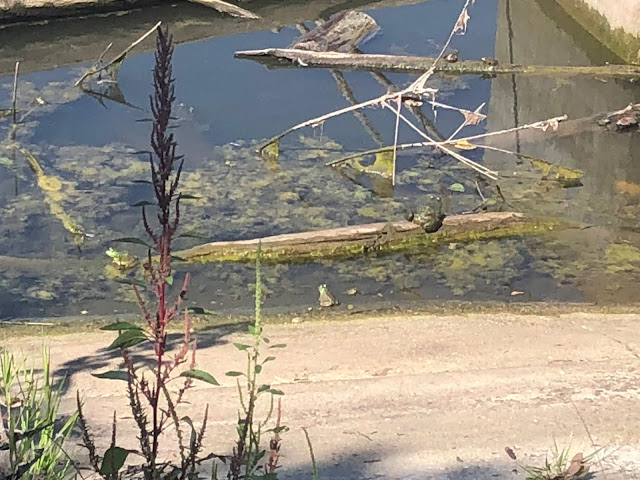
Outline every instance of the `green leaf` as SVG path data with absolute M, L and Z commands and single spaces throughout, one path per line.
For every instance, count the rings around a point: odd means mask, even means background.
M 280 427 L 276 427 L 272 430 L 273 432 L 274 433 L 280 433 L 284 431 L 288 431 L 289 430 L 287 426 L 278 426 Z
M 250 345 L 243 344 L 239 343 L 234 343 L 234 345 L 238 350 L 243 351 L 244 351 L 250 348 Z
M 168 275 L 170 276 L 165 277 L 165 282 L 169 285 L 173 285 L 173 275 Z
M 135 184 L 145 184 L 152 185 L 152 182 L 148 180 L 132 180 L 131 182 Z
M 113 370 L 97 374 L 93 372 L 91 375 L 97 378 L 104 379 L 121 380 L 128 381 L 129 377 L 128 372 L 123 370 Z
M 265 145 L 258 151 L 259 155 L 265 160 L 272 161 L 277 161 L 279 154 L 279 138 L 277 138 Z
M 254 368 L 255 373 L 258 374 L 262 371 L 262 365 L 260 364 L 256 364 Z
M 114 241 L 112 242 L 131 243 L 145 246 L 148 248 L 152 248 L 148 243 L 141 239 L 134 237 L 123 237 L 111 241 Z
M 156 203 L 149 201 L 140 201 L 130 206 L 135 207 L 149 206 L 156 205 Z
M 133 278 L 129 279 L 125 278 L 116 278 L 112 280 L 118 283 L 128 285 L 135 285 L 139 287 L 146 288 L 148 284 L 144 282 L 144 281 Z
M 286 346 L 286 344 L 274 344 L 276 345 L 272 345 L 268 348 L 270 349 L 279 348 L 285 348 Z
M 261 332 L 261 327 L 257 327 L 253 325 L 249 325 L 248 328 L 248 332 L 253 336 L 259 335 Z
M 179 198 L 181 199 L 179 200 L 191 200 L 200 199 L 203 197 L 189 194 L 180 194 Z
M 273 356 L 269 356 L 265 358 L 262 363 L 263 365 L 268 362 L 272 361 L 276 359 L 277 358 Z
M 268 344 L 270 342 L 269 338 L 264 337 L 262 338 L 263 342 Z
M 241 372 L 235 371 L 229 371 L 224 375 L 231 377 L 235 377 L 244 376 L 245 374 Z
M 147 339 L 142 330 L 126 330 L 116 338 L 112 344 L 107 348 L 110 350 L 121 348 L 128 348 L 144 342 Z
M 455 183 L 451 185 L 450 184 L 449 189 L 450 191 L 455 192 L 464 193 L 465 191 L 465 186 L 460 183 Z
M 189 307 L 188 310 L 191 313 L 201 315 L 212 315 L 216 313 L 212 311 L 201 307 Z
M 257 391 L 258 394 L 262 392 L 267 391 L 270 389 L 270 385 L 263 385 L 259 387 Z
M 122 468 L 130 451 L 116 446 L 108 448 L 105 452 L 101 467 L 99 473 L 103 475 L 117 475 L 119 470 Z
M 195 369 L 191 369 L 181 373 L 180 376 L 183 377 L 191 378 L 203 381 L 212 385 L 219 386 L 219 384 L 213 376 L 207 372 L 201 370 Z
M 109 331 L 113 331 L 136 330 L 141 330 L 142 328 L 129 322 L 121 321 L 119 322 L 111 323 L 111 324 L 101 327 L 100 330 Z
M 284 392 L 280 390 L 276 389 L 270 389 L 269 392 L 274 395 L 284 395 Z
M 177 238 L 188 238 L 205 239 L 205 240 L 209 238 L 208 236 L 193 231 L 189 231 L 181 234 L 176 237 Z

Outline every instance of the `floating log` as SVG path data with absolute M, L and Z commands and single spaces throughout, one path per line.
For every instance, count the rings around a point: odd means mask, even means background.
M 246 240 L 207 243 L 174 253 L 176 257 L 188 262 L 233 261 L 253 261 L 260 243 L 263 259 L 281 262 L 353 257 L 366 252 L 419 252 L 440 247 L 452 242 L 465 242 L 518 235 L 543 233 L 559 225 L 559 221 L 531 219 L 518 212 L 488 212 L 484 213 L 455 215 L 445 218 L 443 227 L 435 233 L 426 234 L 421 227 L 408 221 L 384 222 L 336 228 L 326 230 L 286 234 Z
M 253 60 L 271 67 L 291 67 L 296 66 L 358 70 L 370 70 L 400 72 L 425 72 L 431 67 L 436 59 L 432 57 L 398 55 L 333 52 L 320 52 L 292 49 L 269 48 L 260 50 L 235 51 L 235 57 Z M 519 74 L 542 75 L 579 75 L 633 77 L 640 77 L 640 65 L 573 66 L 558 66 L 505 64 L 489 65 L 479 60 L 467 60 L 451 63 L 441 60 L 436 64 L 436 71 L 454 74 Z

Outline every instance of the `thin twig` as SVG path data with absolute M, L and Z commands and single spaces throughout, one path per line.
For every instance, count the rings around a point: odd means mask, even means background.
M 127 54 L 140 43 L 150 35 L 155 32 L 162 22 L 159 21 L 148 31 L 131 44 L 126 48 L 118 55 L 112 59 L 109 63 L 97 69 L 95 69 L 100 60 L 93 66 L 88 69 L 83 75 L 82 77 L 75 82 L 74 86 L 78 86 L 88 77 L 95 74 L 105 70 L 111 66 L 122 61 Z M 103 54 L 107 54 L 106 53 L 107 48 Z
M 17 112 L 16 108 L 17 98 L 18 74 L 19 72 L 19 66 L 20 62 L 18 60 L 15 65 L 14 78 L 13 88 L 12 103 L 12 120 L 14 125 L 16 124 L 16 120 Z
M 486 199 L 483 194 L 477 181 L 476 180 L 475 185 L 476 189 L 483 203 L 484 201 L 485 203 Z
M 5 322 L 0 322 L 0 326 L 11 326 L 15 325 L 28 326 L 56 326 L 56 324 L 55 323 L 43 322 L 38 322 L 18 321 L 9 321 Z
M 604 480 L 607 480 L 607 476 L 600 457 L 598 454 L 599 449 L 596 448 L 596 445 L 588 427 L 585 420 L 583 416 L 579 410 L 572 398 L 570 400 L 587 434 L 588 438 L 589 438 L 594 449 L 594 455 L 595 455 L 603 475 Z
M 493 180 L 497 180 L 498 176 L 498 173 L 485 167 L 482 165 L 467 158 L 451 149 L 444 146 L 445 142 L 435 142 L 432 144 L 444 152 L 450 155 L 465 165 L 468 166 L 479 173 Z M 409 126 L 424 138 L 431 142 L 434 141 L 411 122 L 411 121 L 401 114 L 399 114 L 400 118 Z M 385 101 L 382 105 L 393 111 L 393 107 Z
M 427 81 L 433 74 L 439 61 L 441 60 L 445 52 L 458 30 L 458 26 L 463 15 L 467 15 L 467 10 L 471 2 L 476 0 L 466 0 L 465 4 L 462 9 L 454 26 L 451 31 L 447 40 L 443 46 L 438 56 L 434 61 L 428 71 L 423 74 L 410 85 L 407 90 L 422 93 L 425 89 Z
M 396 117 L 394 137 L 393 151 L 392 174 L 392 186 L 395 186 L 396 170 L 396 165 L 397 149 L 399 128 L 400 114 L 401 109 L 402 105 L 402 99 L 401 95 L 398 95 L 397 100 L 397 104 Z

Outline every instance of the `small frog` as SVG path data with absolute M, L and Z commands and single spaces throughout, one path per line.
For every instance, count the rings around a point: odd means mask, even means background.
M 451 53 L 447 54 L 444 58 L 448 63 L 454 63 L 458 62 L 459 58 L 459 51 L 454 49 Z
M 340 304 L 331 293 L 328 289 L 326 284 L 322 284 L 318 286 L 319 296 L 318 302 L 321 307 L 331 307 Z
M 418 207 L 415 212 L 410 212 L 406 217 L 407 220 L 419 225 L 424 229 L 426 233 L 433 233 L 438 231 L 442 227 L 444 219 L 446 216 L 442 211 L 442 201 L 440 197 L 430 194 L 426 202 Z
M 105 254 L 112 259 L 112 264 L 119 270 L 123 271 L 128 270 L 132 268 L 138 264 L 138 259 L 134 256 L 125 252 L 120 252 L 110 247 L 106 250 Z

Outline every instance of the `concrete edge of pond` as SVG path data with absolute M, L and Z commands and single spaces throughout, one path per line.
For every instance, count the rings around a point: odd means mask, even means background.
M 170 0 L 59 0 L 55 3 L 49 0 L 8 0 L 0 4 L 0 24 L 4 23 L 33 20 L 79 16 L 107 13 L 118 11 L 122 11 L 170 3 Z
M 306 323 L 310 324 L 326 322 L 348 322 L 365 318 L 374 320 L 405 317 L 415 315 L 431 315 L 437 317 L 456 315 L 464 316 L 483 315 L 512 315 L 535 316 L 545 315 L 558 316 L 580 313 L 606 315 L 627 315 L 640 313 L 640 303 L 635 305 L 610 304 L 538 302 L 504 302 L 492 301 L 480 302 L 447 300 L 439 301 L 433 300 L 398 303 L 382 302 L 369 306 L 347 304 L 329 308 L 322 308 L 315 305 L 297 309 L 267 307 L 262 313 L 263 321 L 267 324 L 281 325 Z M 104 326 L 117 321 L 140 322 L 141 318 L 139 314 L 133 313 L 114 314 L 108 315 L 80 315 L 61 317 L 26 318 L 0 321 L 0 334 L 4 340 L 27 337 L 53 337 L 65 335 L 77 335 L 99 331 Z M 215 312 L 211 315 L 202 315 L 192 314 L 192 328 L 197 332 L 247 324 L 253 319 L 253 312 L 249 310 Z M 169 329 L 176 332 L 182 331 L 182 322 L 177 322 Z

